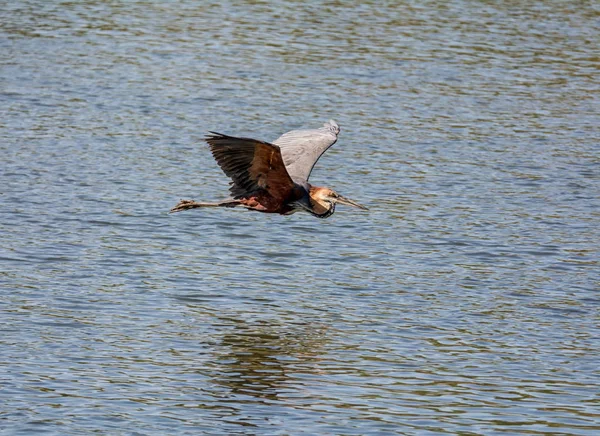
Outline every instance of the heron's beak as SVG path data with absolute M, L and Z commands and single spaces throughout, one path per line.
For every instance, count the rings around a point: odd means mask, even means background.
M 363 210 L 368 210 L 368 208 L 359 204 L 356 202 L 340 195 L 338 195 L 337 199 L 336 197 L 337 203 L 351 206 L 356 207 Z

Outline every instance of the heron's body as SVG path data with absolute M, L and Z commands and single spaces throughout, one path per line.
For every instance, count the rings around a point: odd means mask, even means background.
M 212 132 L 206 139 L 217 162 L 227 176 L 232 179 L 230 190 L 232 198 L 216 203 L 206 203 L 189 200 L 181 200 L 170 212 L 174 212 L 201 207 L 244 207 L 248 209 L 262 212 L 289 215 L 299 211 L 306 211 L 319 218 L 325 218 L 334 213 L 336 203 L 351 205 L 363 209 L 367 209 L 351 200 L 345 198 L 328 188 L 312 186 L 308 182 L 311 170 L 321 155 L 336 142 L 340 129 L 335 121 L 331 121 L 319 129 L 290 131 L 271 143 L 260 141 L 254 139 L 233 137 Z

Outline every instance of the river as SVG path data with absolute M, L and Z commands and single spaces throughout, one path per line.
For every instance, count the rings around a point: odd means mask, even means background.
M 600 230 L 600 10 L 595 2 L 523 1 L 324 2 L 306 1 L 20 1 L 1 2 L 0 35 L 0 433 L 9 435 L 140 434 L 283 435 L 516 435 L 592 435 L 600 433 Z M 211 201 L 227 197 L 228 183 L 202 139 L 208 130 L 271 141 L 290 129 L 319 127 L 332 118 L 342 126 L 338 141 L 317 164 L 310 179 L 370 207 L 368 212 L 342 206 L 326 221 L 301 213 L 289 217 L 229 209 L 199 209 L 168 215 L 180 198 Z

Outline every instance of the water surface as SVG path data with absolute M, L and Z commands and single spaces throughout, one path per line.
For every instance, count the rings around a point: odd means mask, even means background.
M 106 1 L 50 2 L 33 0 L 4 2 L 0 22 L 0 288 L 0 430 L 5 434 L 395 434 L 597 434 L 600 428 L 598 308 L 600 196 L 598 8 L 591 3 L 454 1 L 448 2 L 116 2 Z M 166 213 L 181 197 L 213 201 L 227 195 L 227 182 L 201 139 L 208 130 L 272 140 L 292 128 L 319 126 L 332 117 L 342 126 L 339 142 L 317 164 L 310 180 L 370 206 L 369 213 L 340 206 L 330 219 L 320 221 L 306 214 L 281 217 L 228 209 Z

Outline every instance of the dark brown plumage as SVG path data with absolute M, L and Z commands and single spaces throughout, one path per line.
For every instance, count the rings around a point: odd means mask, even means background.
M 231 194 L 235 198 L 259 191 L 264 191 L 275 200 L 282 202 L 288 198 L 292 192 L 295 185 L 285 168 L 279 147 L 269 143 L 248 138 L 237 138 L 213 132 L 207 136 L 206 140 L 215 159 L 226 175 L 232 179 Z
M 215 159 L 225 174 L 232 179 L 230 190 L 233 198 L 215 203 L 208 203 L 183 200 L 170 211 L 174 212 L 201 207 L 231 207 L 242 206 L 248 209 L 269 213 L 291 214 L 297 211 L 304 210 L 317 217 L 326 218 L 334 212 L 336 203 L 346 204 L 366 210 L 365 207 L 341 196 L 330 189 L 312 186 L 307 182 L 311 169 L 324 151 L 336 141 L 339 128 L 335 122 L 331 121 L 322 128 L 315 130 L 289 132 L 278 139 L 284 148 L 274 144 L 249 138 L 240 138 L 213 132 L 206 136 L 206 140 Z M 284 162 L 285 156 L 288 166 Z

